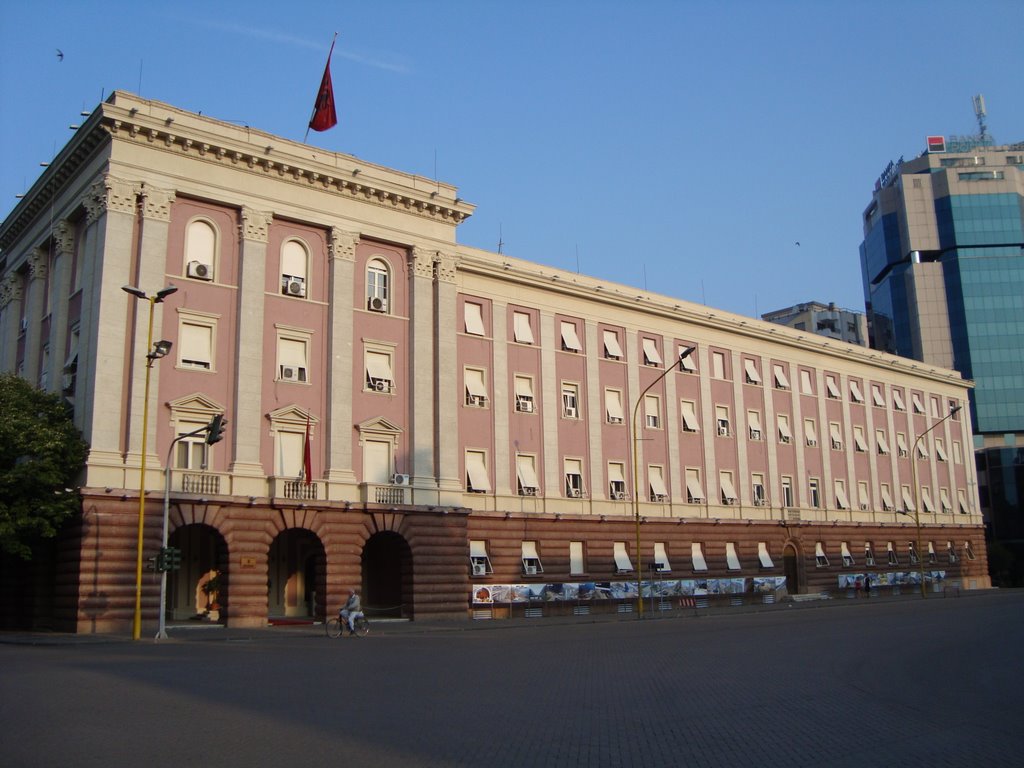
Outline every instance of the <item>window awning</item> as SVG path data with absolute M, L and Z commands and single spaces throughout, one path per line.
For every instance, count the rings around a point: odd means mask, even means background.
M 917 441 L 917 452 L 919 457 L 923 459 L 928 458 L 929 454 L 924 440 Z
M 697 501 L 703 501 L 705 497 L 698 477 L 687 476 L 686 480 L 687 490 L 690 496 L 693 499 Z
M 386 354 L 371 352 L 367 352 L 366 357 L 366 370 L 369 377 L 373 379 L 380 379 L 388 381 L 393 381 L 393 376 L 389 358 Z
M 893 388 L 892 392 L 893 400 L 895 405 L 898 410 L 905 410 L 905 405 L 901 392 Z
M 844 559 L 848 559 L 852 560 L 853 558 L 851 551 L 849 549 L 847 542 L 841 542 L 841 554 Z
M 470 451 L 466 453 L 466 470 L 470 480 L 470 484 L 473 490 L 480 491 L 489 492 L 491 488 L 488 475 L 484 461 L 484 454 L 474 451 Z
M 850 505 L 846 493 L 845 488 L 843 487 L 837 482 L 835 486 L 835 491 L 837 506 L 840 509 L 849 509 Z
M 758 545 L 758 556 L 761 567 L 766 568 L 773 568 L 774 564 L 767 549 L 767 544 L 761 541 Z
M 808 442 L 816 443 L 817 439 L 817 435 L 814 422 L 812 421 L 805 421 L 804 424 L 805 437 Z
M 878 386 L 872 386 L 872 392 L 873 404 L 878 407 L 884 407 L 885 403 L 881 388 Z
M 533 461 L 527 457 L 519 457 L 517 461 L 517 477 L 521 485 L 525 488 L 540 488 Z
M 696 351 L 684 358 L 679 358 L 677 355 L 677 359 L 681 359 L 682 368 L 687 371 L 693 372 L 697 370 L 695 361 Z M 679 348 L 679 355 L 689 347 L 681 346 Z
M 881 490 L 882 499 L 884 504 L 886 508 L 891 510 L 894 506 L 893 501 L 888 488 L 884 487 Z
M 907 443 L 905 437 L 902 433 L 897 433 L 897 444 L 900 451 L 905 453 L 908 452 L 908 448 Z
M 793 438 L 789 426 L 787 419 L 786 421 L 781 415 L 777 417 L 778 429 L 781 437 L 790 440 Z
M 728 542 L 730 543 L 726 543 L 726 557 L 728 570 L 740 570 L 741 566 L 736 549 L 735 543 Z
M 735 500 L 737 496 L 736 492 L 731 479 L 728 475 L 720 475 L 720 485 L 722 494 L 725 499 L 731 500 Z
M 684 428 L 689 431 L 698 431 L 698 422 L 696 418 L 694 403 L 688 402 L 683 402 L 681 405 L 681 412 Z
M 655 561 L 657 571 L 670 571 L 671 567 L 667 555 L 665 544 L 657 541 L 654 545 L 654 563 Z
M 878 431 L 876 434 L 876 440 L 878 447 L 880 453 L 884 455 L 891 453 L 884 434 L 884 432 Z
M 913 497 L 909 488 L 904 487 L 902 490 L 902 498 L 904 505 L 906 511 L 916 511 L 916 506 L 914 502 Z
M 610 463 L 608 466 L 608 477 L 609 483 L 619 482 L 624 483 L 625 481 L 623 469 L 623 465 L 618 463 Z
M 855 446 L 858 451 L 867 452 L 867 446 L 864 437 L 862 433 L 855 430 L 854 433 L 854 438 Z
M 624 420 L 621 399 L 621 394 L 618 390 L 605 390 L 605 396 L 606 414 L 609 419 L 613 419 Z
M 470 554 L 471 558 L 487 558 L 486 542 L 482 541 L 470 540 Z
M 464 305 L 464 315 L 465 329 L 466 333 L 470 334 L 484 336 L 485 332 L 482 315 L 482 309 L 481 305 L 467 301 Z
M 920 397 L 917 393 L 912 393 L 912 403 L 915 413 L 922 414 L 924 413 L 924 408 L 923 403 Z
M 761 431 L 760 414 L 756 411 L 749 411 L 748 414 L 748 426 L 754 430 Z
M 564 347 L 569 350 L 578 352 L 582 350 L 582 344 L 581 344 L 576 331 L 576 326 L 570 322 L 563 321 L 561 324 L 561 336 Z
M 524 397 L 533 398 L 533 393 L 532 380 L 526 377 L 517 376 L 514 381 L 515 395 L 518 397 Z
M 708 569 L 706 561 L 702 551 L 701 544 L 695 542 L 691 544 L 691 552 L 692 566 L 694 571 L 707 571 Z
M 952 509 L 950 499 L 948 492 L 944 487 L 940 491 L 940 503 L 943 513 L 951 513 Z
M 851 394 L 853 400 L 858 403 L 862 403 L 864 398 L 861 390 L 857 382 L 852 380 L 849 382 Z
M 633 567 L 627 552 L 625 542 L 614 542 L 614 560 L 617 571 L 621 572 L 632 571 Z
M 921 487 L 921 501 L 925 511 L 929 513 L 934 513 L 935 509 L 931 498 L 930 491 L 927 487 Z
M 539 560 L 539 556 L 536 547 L 536 542 L 532 541 L 523 541 L 521 547 L 522 559 L 525 560 L 530 559 L 535 560 Z
M 958 505 L 962 514 L 969 514 L 970 512 L 967 501 L 966 496 L 962 491 L 958 491 Z
M 467 392 L 470 396 L 477 397 L 486 398 L 486 389 L 484 383 L 484 372 L 477 369 L 465 369 L 465 385 Z
M 809 395 L 813 394 L 813 386 L 811 381 L 810 372 L 805 370 L 800 370 L 801 392 Z
M 833 441 L 840 444 L 843 442 L 841 432 L 838 424 L 832 423 L 830 426 L 830 436 Z
M 657 348 L 656 340 L 649 338 L 643 338 L 642 343 L 645 361 L 646 364 L 663 365 L 663 360 Z
M 752 383 L 761 384 L 761 379 L 759 373 L 754 362 L 754 361 L 748 359 L 744 361 L 744 367 L 747 379 Z
M 858 499 L 860 504 L 864 509 L 868 509 L 870 505 L 870 497 L 868 487 L 866 483 L 861 483 L 858 487 Z
M 668 491 L 664 481 L 663 477 L 659 468 L 648 467 L 648 481 L 653 495 L 658 496 L 668 496 Z
M 605 352 L 607 356 L 622 359 L 624 356 L 619 342 L 617 333 L 606 329 L 603 333 Z
M 773 375 L 776 386 L 781 388 L 788 389 L 790 386 L 789 382 L 781 365 L 775 365 L 773 368 Z
M 948 458 L 942 443 L 936 440 L 935 445 L 935 450 L 938 457 L 942 461 L 948 461 Z
M 826 377 L 826 388 L 829 396 L 834 399 L 840 399 L 840 395 L 838 387 L 834 378 L 830 377 Z M 854 384 L 851 381 L 851 386 Z
M 821 558 L 827 557 L 823 549 L 823 545 L 821 542 L 817 542 L 815 546 L 815 553 L 816 557 Z
M 530 344 L 534 344 L 534 338 L 530 321 L 530 315 L 525 313 L 514 312 L 514 338 L 516 342 Z

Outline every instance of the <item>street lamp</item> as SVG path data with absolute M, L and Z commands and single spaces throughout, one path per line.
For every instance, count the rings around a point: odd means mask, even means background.
M 167 355 L 171 350 L 172 342 L 164 340 L 153 343 L 154 304 L 163 302 L 165 298 L 178 290 L 175 286 L 171 285 L 162 289 L 152 296 L 135 287 L 125 285 L 122 289 L 136 298 L 149 302 L 149 308 L 146 363 L 142 432 L 137 545 L 136 584 L 132 639 L 139 640 L 141 635 L 141 600 L 144 526 L 145 512 L 145 483 L 150 377 L 153 362 Z
M 677 368 L 675 364 L 665 370 L 641 392 L 633 408 L 631 425 L 632 433 L 632 454 L 631 458 L 633 479 L 633 507 L 635 526 L 637 589 L 637 618 L 643 618 L 643 603 L 641 593 L 641 581 L 642 573 L 641 548 L 639 498 L 638 457 L 638 448 L 637 417 L 640 405 L 644 400 L 644 396 L 671 372 Z M 695 351 L 696 347 L 688 347 L 680 351 L 677 361 L 678 369 L 682 371 L 683 361 Z
M 920 523 L 921 490 L 919 484 L 917 466 L 919 444 L 926 435 L 945 421 L 951 418 L 963 408 L 960 404 L 952 407 L 949 413 L 937 421 L 930 427 L 920 434 L 915 440 L 911 454 L 912 474 L 912 480 L 914 487 L 914 499 L 915 503 L 914 516 L 916 532 L 916 552 L 918 563 L 921 596 L 926 599 L 926 593 L 924 573 L 924 554 L 922 550 L 921 528 Z

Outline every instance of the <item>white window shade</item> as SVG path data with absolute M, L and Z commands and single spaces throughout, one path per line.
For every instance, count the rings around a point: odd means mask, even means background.
M 464 307 L 464 320 L 466 333 L 481 336 L 485 335 L 481 305 L 471 302 L 465 302 Z
M 848 509 L 850 507 L 846 491 L 842 484 L 838 481 L 835 482 L 835 495 L 838 509 Z
M 965 514 L 969 514 L 970 512 L 969 506 L 967 500 L 966 493 L 962 490 L 957 490 L 958 506 L 961 513 Z
M 855 446 L 858 451 L 867 452 L 867 446 L 862 432 L 855 430 L 854 433 L 854 440 Z
M 879 453 L 885 455 L 889 454 L 890 450 L 883 432 L 879 431 L 880 432 L 876 432 L 876 440 L 878 447 Z
M 780 437 L 787 441 L 792 441 L 792 434 L 787 420 L 780 415 L 777 418 L 777 424 Z
M 830 424 L 830 434 L 831 440 L 837 443 L 842 444 L 842 437 L 839 426 L 836 424 Z
M 624 419 L 621 400 L 621 393 L 617 390 L 605 390 L 605 402 L 607 418 L 610 420 L 622 421 Z
M 681 416 L 685 430 L 695 432 L 699 431 L 699 426 L 695 411 L 695 404 L 684 400 L 681 404 Z
M 578 352 L 582 350 L 582 345 L 578 337 L 575 324 L 569 322 L 561 321 L 561 336 L 563 347 L 567 350 Z
M 304 433 L 298 432 L 289 432 L 279 431 L 277 435 L 276 445 L 277 451 L 276 471 L 279 477 L 293 477 L 298 478 L 301 474 L 303 466 Z
M 692 566 L 694 571 L 707 571 L 708 569 L 707 564 L 702 549 L 702 545 L 695 542 L 691 544 L 691 554 Z
M 624 357 L 616 331 L 604 330 L 603 335 L 604 348 L 606 357 L 620 359 Z
M 726 543 L 726 554 L 727 568 L 730 570 L 740 570 L 741 566 L 736 549 L 735 543 Z
M 880 407 L 884 407 L 885 403 L 883 395 L 881 388 L 877 386 L 872 386 L 872 398 L 874 406 Z
M 859 385 L 856 381 L 849 381 L 851 395 L 853 400 L 858 403 L 862 403 L 864 399 L 862 392 Z
M 940 490 L 940 501 L 942 512 L 947 514 L 952 512 L 952 508 L 949 495 L 947 490 L 944 488 Z
M 535 469 L 535 465 L 532 457 L 526 456 L 519 456 L 517 459 L 517 478 L 522 487 L 535 489 L 539 488 L 539 484 Z
M 758 557 L 761 568 L 774 568 L 774 564 L 767 549 L 767 544 L 761 541 L 758 545 Z
M 374 352 L 366 352 L 366 371 L 369 378 L 387 381 L 393 381 L 393 374 L 391 368 L 390 358 L 387 354 Z
M 473 397 L 486 398 L 486 390 L 484 380 L 484 372 L 478 369 L 467 368 L 464 372 L 465 380 L 465 386 L 468 396 Z
M 754 362 L 755 361 L 749 360 L 744 360 L 744 368 L 747 379 L 752 383 L 759 384 L 761 383 L 761 379 Z
M 814 422 L 812 421 L 805 421 L 804 426 L 805 438 L 808 444 L 816 444 L 817 440 L 817 434 Z
M 514 382 L 515 396 L 533 399 L 533 386 L 532 381 L 529 377 L 516 376 Z
M 694 372 L 697 370 L 694 358 L 696 354 L 696 350 L 685 358 L 681 358 L 682 362 L 682 368 L 689 372 Z M 679 354 L 681 355 L 688 347 L 679 347 Z
M 902 433 L 897 433 L 897 444 L 900 451 L 905 454 L 908 452 L 908 448 L 906 440 Z
M 826 377 L 826 388 L 829 396 L 834 399 L 840 399 L 840 393 L 835 379 L 831 377 Z M 851 382 L 851 389 L 854 385 L 854 382 Z
M 615 567 L 618 572 L 629 572 L 634 570 L 627 551 L 625 542 L 614 542 L 613 547 Z
M 543 569 L 536 546 L 536 542 L 532 541 L 523 541 L 521 545 L 521 557 L 525 572 L 530 573 L 531 569 L 538 573 L 543 573 Z
M 648 338 L 643 338 L 642 342 L 645 364 L 652 365 L 662 365 L 663 361 L 657 347 L 656 340 Z
M 280 339 L 278 345 L 278 361 L 280 365 L 284 366 L 304 368 L 306 365 L 306 344 L 302 341 L 290 339 Z
M 934 513 L 935 509 L 931 497 L 930 490 L 926 487 L 921 487 L 921 501 L 925 511 L 929 513 Z
M 782 366 L 780 365 L 773 365 L 773 375 L 775 386 L 785 389 L 789 389 L 790 385 L 789 381 Z
M 813 390 L 810 372 L 805 370 L 800 370 L 801 392 L 808 395 L 813 394 Z
M 654 545 L 654 557 L 655 569 L 659 572 L 667 572 L 671 571 L 671 567 L 667 555 L 665 544 L 657 541 Z
M 901 411 L 905 410 L 905 404 L 902 395 L 900 391 L 894 389 L 892 392 L 893 399 L 896 409 Z
M 902 498 L 905 510 L 911 512 L 916 510 L 916 506 L 912 495 L 910 489 L 906 487 L 902 489 Z
M 884 506 L 889 510 L 893 509 L 894 506 L 892 498 L 888 488 L 886 487 L 882 487 L 881 494 Z
M 915 413 L 922 414 L 924 413 L 924 406 L 922 401 L 920 397 L 916 392 L 911 394 L 913 408 Z
M 290 240 L 283 245 L 281 253 L 281 271 L 283 275 L 287 275 L 296 278 L 305 279 L 307 271 L 307 253 L 304 247 L 298 241 Z
M 748 425 L 750 429 L 758 431 L 762 431 L 761 430 L 760 414 L 756 411 L 750 411 L 748 414 Z
M 526 313 L 514 312 L 513 318 L 514 322 L 514 340 L 519 343 L 530 344 L 534 344 L 534 338 L 532 330 L 530 315 Z
M 688 474 L 686 480 L 687 490 L 690 497 L 696 501 L 703 501 L 705 497 L 702 488 L 699 478 Z
M 491 568 L 486 546 L 486 542 L 478 540 L 470 540 L 470 559 L 473 566 L 474 575 L 483 575 L 491 572 Z
M 212 360 L 212 330 L 211 326 L 182 323 L 180 330 L 180 358 L 183 363 L 191 363 L 198 364 L 204 367 L 208 367 Z M 306 365 L 303 356 L 302 366 Z
M 721 491 L 723 498 L 730 501 L 736 501 L 737 495 L 730 476 L 726 474 L 721 474 L 719 478 Z
M 935 445 L 935 450 L 938 457 L 942 462 L 948 461 L 948 457 L 945 451 L 943 444 L 938 440 L 936 440 Z
M 466 470 L 472 490 L 480 492 L 489 492 L 491 487 L 483 453 L 475 451 L 468 451 L 465 458 L 466 464 Z
M 668 498 L 668 491 L 663 478 L 661 467 L 648 467 L 648 480 L 652 495 L 656 497 L 659 496 Z
M 867 484 L 863 483 L 858 485 L 858 499 L 859 503 L 863 509 L 868 509 L 870 505 L 870 499 L 869 490 Z
M 572 541 L 569 546 L 570 560 L 570 575 L 579 575 L 585 573 L 584 564 L 584 546 L 582 541 Z

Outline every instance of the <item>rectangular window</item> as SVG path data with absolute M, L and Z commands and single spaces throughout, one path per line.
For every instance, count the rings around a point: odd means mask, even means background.
M 774 386 L 779 389 L 788 390 L 790 387 L 789 381 L 786 375 L 784 368 L 781 364 L 773 364 L 773 376 Z
M 917 456 L 919 460 L 926 460 L 929 456 L 927 445 L 925 440 L 916 441 L 916 446 Z
M 831 375 L 826 375 L 825 379 L 827 395 L 829 399 L 840 399 L 840 391 L 835 377 Z M 851 382 L 852 385 L 855 382 Z
M 817 446 L 817 432 L 815 423 L 813 419 L 804 419 L 804 432 L 806 445 L 811 446 Z
M 843 446 L 843 441 L 839 424 L 835 422 L 830 422 L 829 428 L 830 440 L 832 450 L 842 450 Z
M 841 552 L 842 562 L 844 567 L 852 567 L 855 563 L 855 561 L 846 541 L 841 542 Z
M 722 503 L 728 505 L 736 504 L 737 499 L 737 494 L 733 482 L 733 476 L 731 471 L 723 470 L 719 472 L 719 483 Z
M 774 564 L 771 558 L 768 550 L 767 543 L 763 542 L 758 542 L 758 558 L 760 567 L 767 569 L 774 568 Z
M 516 458 L 518 494 L 524 496 L 534 496 L 538 495 L 539 487 L 539 483 L 536 471 L 536 456 L 520 454 Z
M 533 379 L 527 376 L 516 375 L 514 378 L 515 402 L 515 411 L 522 413 L 535 413 L 535 403 L 533 385 Z
M 708 570 L 707 564 L 702 549 L 702 544 L 694 541 L 691 545 L 691 553 L 692 567 L 695 572 L 704 572 Z
M 948 458 L 944 448 L 942 438 L 935 438 L 935 450 L 937 458 L 941 462 L 947 462 Z
M 663 503 L 669 501 L 669 494 L 664 479 L 662 466 L 650 465 L 648 468 L 648 483 L 650 494 L 650 501 L 658 503 Z
M 686 432 L 699 432 L 699 424 L 696 413 L 696 403 L 692 401 L 683 400 L 680 404 L 681 417 L 682 421 L 682 429 Z
M 561 350 L 579 353 L 582 351 L 582 345 L 577 334 L 577 330 L 576 325 L 572 322 L 562 321 L 560 326 L 561 334 Z
M 939 399 L 936 397 L 930 397 L 929 402 L 930 414 L 932 418 L 937 419 L 939 418 Z
M 899 390 L 893 388 L 892 393 L 893 401 L 895 410 L 900 411 L 905 411 L 906 409 L 902 394 Z
M 660 429 L 660 398 L 656 395 L 649 394 L 644 396 L 645 427 L 653 429 Z
M 543 570 L 542 564 L 538 553 L 536 541 L 523 541 L 521 544 L 521 555 L 523 574 L 527 576 L 542 574 Z
M 604 330 L 603 335 L 605 358 L 613 360 L 621 360 L 624 356 L 619 340 L 617 332 L 612 330 Z
M 391 363 L 391 354 L 384 352 L 367 350 L 365 354 L 365 386 L 367 390 L 385 393 L 394 392 L 394 378 Z
M 744 359 L 745 382 L 749 384 L 761 384 L 761 378 L 757 369 L 755 361 L 750 359 Z
M 644 364 L 648 366 L 659 366 L 663 365 L 663 361 L 657 346 L 656 340 L 651 338 L 643 338 L 642 341 Z
M 824 549 L 823 543 L 819 541 L 816 544 L 815 550 L 816 566 L 819 567 L 827 567 L 830 565 Z
M 811 374 L 808 370 L 800 369 L 801 393 L 807 395 L 813 395 L 814 391 L 812 383 Z
M 666 545 L 662 542 L 655 542 L 654 547 L 654 555 L 653 559 L 654 565 L 654 570 L 659 573 L 671 573 L 671 566 L 667 554 Z
M 810 506 L 816 508 L 820 507 L 820 491 L 819 480 L 812 478 L 808 480 L 809 500 Z
M 486 407 L 487 401 L 485 378 L 485 371 L 475 368 L 464 368 L 465 402 L 467 406 L 481 408 Z
M 696 356 L 696 349 L 690 354 L 685 357 L 681 357 L 685 350 L 689 349 L 690 347 L 683 345 L 678 348 L 677 359 L 681 359 L 681 367 L 683 371 L 690 373 L 697 373 Z
M 931 496 L 930 489 L 926 486 L 920 488 L 921 502 L 925 512 L 930 513 L 935 513 L 935 508 Z
M 871 567 L 875 566 L 875 558 L 873 552 L 872 544 L 869 542 L 865 542 L 865 565 Z
M 794 505 L 794 501 L 792 479 L 790 476 L 783 476 L 781 479 L 781 489 L 783 500 L 783 505 L 788 508 L 792 508 Z
M 580 418 L 579 401 L 579 390 L 578 385 L 570 383 L 563 383 L 561 388 L 562 400 L 562 417 L 574 419 Z
M 728 438 L 731 434 L 729 415 L 729 410 L 727 406 L 721 406 L 719 405 L 715 407 L 717 427 L 717 435 Z
M 871 387 L 873 406 L 883 408 L 885 407 L 885 402 L 882 390 L 880 385 L 872 384 Z
M 297 382 L 305 382 L 309 381 L 307 363 L 308 345 L 307 341 L 302 339 L 279 337 L 277 344 L 278 366 L 278 379 L 282 381 Z
M 900 432 L 901 433 L 897 433 L 897 441 L 898 456 L 901 458 L 907 458 L 909 455 L 909 450 L 905 434 Z
M 851 398 L 855 403 L 864 403 L 864 398 L 858 382 L 852 380 L 849 382 Z
M 928 540 L 927 545 L 927 552 L 928 560 L 929 564 L 937 564 L 937 557 L 935 549 L 934 542 Z
M 869 487 L 867 481 L 858 481 L 858 501 L 860 510 L 865 511 L 869 509 L 870 501 Z
M 947 556 L 949 564 L 954 564 L 958 562 L 958 557 L 954 545 L 952 541 L 947 541 Z
M 530 314 L 522 312 L 514 311 L 513 316 L 513 332 L 515 342 L 525 344 L 535 344 Z
M 913 413 L 918 414 L 923 414 L 925 413 L 923 402 L 919 394 L 915 392 L 911 392 L 911 398 Z
M 957 489 L 958 507 L 961 514 L 970 514 L 970 510 L 967 499 L 966 492 L 964 489 Z
M 479 304 L 468 301 L 464 303 L 464 327 L 467 334 L 477 335 L 482 336 L 486 335 L 483 319 L 483 307 Z
M 975 556 L 970 540 L 964 542 L 963 553 L 967 558 L 969 560 L 975 560 Z
M 189 437 L 182 436 L 202 428 L 204 424 L 192 423 L 178 423 L 177 430 L 179 439 L 175 447 L 175 468 L 188 470 L 201 471 L 207 469 L 207 454 L 209 447 L 205 441 L 205 435 L 201 434 Z
M 565 494 L 567 498 L 582 498 L 584 495 L 584 489 L 582 471 L 582 460 L 578 459 L 565 459 L 563 465 L 564 470 Z
M 916 508 L 910 486 L 908 485 L 901 485 L 901 496 L 904 507 L 904 511 L 910 512 L 914 512 Z
M 467 450 L 465 454 L 466 476 L 467 491 L 473 493 L 485 493 L 490 492 L 491 488 L 486 462 L 486 455 L 484 451 Z
M 726 542 L 726 561 L 728 570 L 736 571 L 741 570 L 741 564 L 737 552 L 735 543 L 731 542 Z
M 883 505 L 883 511 L 891 512 L 895 511 L 895 508 L 888 483 L 882 483 L 880 489 Z
M 700 469 L 686 468 L 687 499 L 688 503 L 695 504 L 704 501 L 704 495 L 700 478 Z
M 845 481 L 841 479 L 834 479 L 834 490 L 837 509 L 844 510 L 848 510 L 850 506 L 846 491 Z
M 179 343 L 179 363 L 181 367 L 208 370 L 212 369 L 213 353 L 214 326 L 209 323 L 201 323 L 183 319 L 180 324 Z
M 615 389 L 605 389 L 605 401 L 606 417 L 609 424 L 622 424 L 624 421 L 624 417 L 622 405 L 622 392 Z
M 633 572 L 633 567 L 629 557 L 626 542 L 613 542 L 613 555 L 617 574 Z
M 909 558 L 909 563 L 912 565 L 917 565 L 919 561 L 919 557 L 917 551 L 915 543 L 911 541 L 907 543 L 907 547 Z
M 952 507 L 948 490 L 947 488 L 940 488 L 940 503 L 942 514 L 952 514 Z
M 954 441 L 952 445 L 953 449 L 954 464 L 963 464 L 963 453 L 961 443 L 958 441 Z
M 878 429 L 875 433 L 877 451 L 879 455 L 888 455 L 890 451 L 884 430 Z
M 760 415 L 758 411 L 754 410 L 747 411 L 748 429 L 748 435 L 751 440 L 756 440 L 758 441 L 762 439 L 762 431 Z
M 609 462 L 608 467 L 609 495 L 610 499 L 622 501 L 627 499 L 624 471 L 624 464 L 619 462 Z
M 484 576 L 493 572 L 489 558 L 487 553 L 486 542 L 481 540 L 470 540 L 470 560 L 473 576 Z
M 725 355 L 721 352 L 714 351 L 712 354 L 712 377 L 718 379 L 726 379 L 726 374 Z
M 856 424 L 853 429 L 854 443 L 856 452 L 865 453 L 867 452 L 867 446 L 864 434 L 864 428 Z
M 777 414 L 777 425 L 779 438 L 779 442 L 783 444 L 788 444 L 792 442 L 792 433 L 789 424 L 789 416 L 785 414 Z
M 569 544 L 569 571 L 570 575 L 581 575 L 586 572 L 584 543 L 581 541 L 571 541 Z
M 759 473 L 753 473 L 751 477 L 752 485 L 752 496 L 754 506 L 765 506 L 767 501 L 764 480 L 764 475 Z

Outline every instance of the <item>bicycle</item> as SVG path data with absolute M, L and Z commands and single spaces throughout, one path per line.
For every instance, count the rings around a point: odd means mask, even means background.
M 333 638 L 340 637 L 347 629 L 347 622 L 342 621 L 338 615 L 325 622 L 325 630 L 328 637 Z M 366 636 L 370 630 L 370 621 L 364 616 L 359 616 L 354 620 L 355 634 L 359 636 Z

